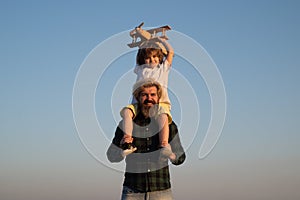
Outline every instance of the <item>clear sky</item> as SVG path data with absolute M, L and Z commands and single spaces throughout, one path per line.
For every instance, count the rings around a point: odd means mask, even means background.
M 96 115 L 105 135 L 99 152 L 89 152 L 81 140 L 84 134 L 77 131 L 73 117 L 72 97 L 75 80 L 80 68 L 91 53 L 100 44 L 115 35 L 131 29 L 143 21 L 146 27 L 152 27 L 169 24 L 174 31 L 184 34 L 200 45 L 215 63 L 224 83 L 226 94 L 226 118 L 223 130 L 215 148 L 203 159 L 199 159 L 199 150 L 204 138 L 212 112 L 209 91 L 204 79 L 182 55 L 177 47 L 170 79 L 172 94 L 174 120 L 178 123 L 183 144 L 186 148 L 187 160 L 182 166 L 171 166 L 172 187 L 176 199 L 233 200 L 231 199 L 256 200 L 268 199 L 277 200 L 287 199 L 292 200 L 300 199 L 300 153 L 299 148 L 300 96 L 299 92 L 300 54 L 300 2 L 296 0 L 228 1 L 122 1 L 2 1 L 0 3 L 0 86 L 1 90 L 0 107 L 0 199 L 7 200 L 29 199 L 34 200 L 74 200 L 119 199 L 124 175 L 113 165 L 109 166 L 95 158 L 105 158 L 106 146 L 111 139 L 119 119 L 118 109 L 130 99 L 130 85 L 136 80 L 131 70 L 134 66 L 135 52 L 126 53 L 113 60 L 102 75 L 95 93 L 95 105 Z M 195 102 L 187 103 L 181 99 L 192 96 L 189 88 L 193 89 Z M 176 46 L 176 39 L 170 31 L 170 43 Z M 183 51 L 187 54 L 197 58 L 197 53 Z M 98 57 L 100 61 L 108 56 L 104 53 Z M 182 110 L 188 111 L 189 117 L 184 117 Z M 128 41 L 124 41 L 124 46 L 131 41 L 128 34 Z M 119 50 L 111 46 L 108 51 Z M 193 128 L 198 122 L 200 127 Z M 87 115 L 86 120 L 91 121 Z

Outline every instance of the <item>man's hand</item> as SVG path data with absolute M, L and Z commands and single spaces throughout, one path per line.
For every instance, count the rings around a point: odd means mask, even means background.
M 164 160 L 170 159 L 172 161 L 176 159 L 176 156 L 172 151 L 170 144 L 167 145 L 167 146 L 160 149 L 160 160 L 162 161 L 166 161 Z

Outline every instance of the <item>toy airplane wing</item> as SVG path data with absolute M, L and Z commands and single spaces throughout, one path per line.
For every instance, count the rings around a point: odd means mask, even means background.
M 165 26 L 160 27 L 147 30 L 150 34 L 155 34 L 159 32 L 162 32 L 163 33 L 168 30 L 171 30 L 171 27 L 167 25 Z
M 126 44 L 131 48 L 136 47 L 141 45 L 144 41 L 141 41 L 137 42 L 133 42 L 129 44 Z

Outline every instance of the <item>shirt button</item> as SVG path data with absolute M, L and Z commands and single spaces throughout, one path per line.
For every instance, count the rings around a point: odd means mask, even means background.
M 150 138 L 147 138 L 147 140 L 148 142 Z
M 147 148 L 147 151 L 149 151 L 149 148 Z
M 146 129 L 147 133 L 149 130 L 148 126 Z

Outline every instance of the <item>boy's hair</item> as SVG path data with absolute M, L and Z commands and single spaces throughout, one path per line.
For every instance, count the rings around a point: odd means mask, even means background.
M 136 61 L 138 65 L 142 65 L 145 64 L 145 58 L 153 54 L 157 55 L 159 57 L 160 65 L 163 62 L 164 56 L 163 52 L 156 44 L 152 42 L 153 43 L 147 43 L 141 46 L 141 47 L 138 51 L 136 58 Z

